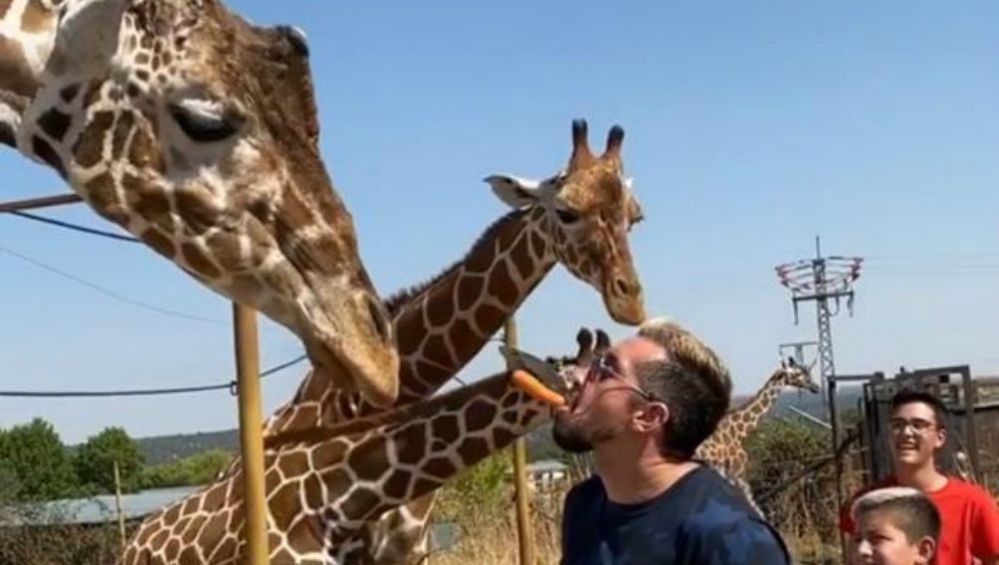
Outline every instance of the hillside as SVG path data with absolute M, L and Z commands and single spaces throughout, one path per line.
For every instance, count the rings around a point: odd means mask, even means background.
M 213 432 L 200 432 L 192 434 L 182 434 L 141 438 L 136 441 L 147 465 L 157 465 L 174 461 L 199 453 L 214 449 L 220 449 L 236 453 L 239 447 L 237 431 L 233 429 Z

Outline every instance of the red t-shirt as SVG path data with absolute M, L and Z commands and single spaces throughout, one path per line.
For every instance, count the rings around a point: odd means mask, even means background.
M 999 555 L 999 508 L 993 498 L 981 488 L 953 477 L 948 477 L 944 487 L 926 494 L 935 505 L 941 517 L 941 533 L 936 554 L 936 565 L 971 565 L 973 556 L 981 559 Z M 840 513 L 840 528 L 845 534 L 853 535 L 855 526 L 849 511 L 853 501 L 863 494 L 876 488 L 899 485 L 895 477 L 890 476 L 880 484 L 861 490 Z

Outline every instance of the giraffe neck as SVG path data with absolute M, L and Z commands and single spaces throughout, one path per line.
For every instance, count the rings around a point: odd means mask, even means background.
M 464 258 L 426 284 L 391 298 L 388 302 L 401 359 L 399 406 L 431 396 L 474 358 L 556 264 L 556 257 L 550 240 L 541 226 L 542 208 L 531 208 L 510 213 L 488 228 Z M 267 434 L 338 422 L 379 411 L 354 393 L 335 389 L 321 372 L 314 370 L 308 374 L 290 403 L 279 409 L 265 425 Z
M 508 374 L 502 373 L 445 395 L 321 430 L 298 430 L 272 437 L 265 457 L 271 560 L 279 563 L 333 556 L 333 563 L 352 563 L 346 556 L 360 547 L 363 527 L 381 514 L 436 490 L 450 479 L 547 421 L 551 410 L 510 385 Z M 241 471 L 236 472 L 201 491 L 174 503 L 147 519 L 140 527 L 125 552 L 124 563 L 165 562 L 182 550 L 206 562 L 234 562 L 238 557 L 242 507 Z M 191 542 L 171 546 L 173 539 L 183 539 Z
M 779 370 L 771 376 L 760 390 L 746 403 L 733 411 L 726 417 L 735 425 L 734 440 L 740 443 L 756 428 L 761 420 L 770 410 L 785 384 L 785 375 L 783 370 Z

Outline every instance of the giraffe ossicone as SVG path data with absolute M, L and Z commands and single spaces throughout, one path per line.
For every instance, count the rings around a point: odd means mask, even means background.
M 357 389 L 373 404 L 386 407 L 397 399 L 399 361 L 388 315 L 359 256 L 358 243 L 351 215 L 333 188 L 318 150 L 319 126 L 304 34 L 287 27 L 262 28 L 250 25 L 215 0 L 0 0 L 0 142 L 57 171 L 96 212 L 130 232 L 214 291 L 263 313 L 300 336 L 314 365 L 324 367 L 340 387 Z

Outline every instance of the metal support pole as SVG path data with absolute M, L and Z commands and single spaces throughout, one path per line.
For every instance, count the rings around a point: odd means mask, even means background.
M 121 501 L 121 484 L 119 466 L 117 460 L 113 460 L 113 470 L 115 489 L 115 496 L 116 512 L 120 538 L 122 549 L 124 550 L 127 542 L 124 518 Z
M 531 524 L 526 466 L 527 455 L 525 438 L 521 437 L 515 441 L 513 448 L 513 462 L 519 549 L 520 565 L 535 565 L 534 541 Z M 512 316 L 504 323 L 504 342 L 507 347 L 514 349 L 517 345 L 516 323 Z
M 20 211 L 77 203 L 82 201 L 82 198 L 75 193 L 61 195 L 29 199 L 16 201 L 12 201 L 0 203 L 0 213 L 15 211 Z
M 246 517 L 244 532 L 246 543 L 246 553 L 243 562 L 249 565 L 267 565 L 269 553 L 266 526 L 266 507 L 264 483 L 261 401 L 259 375 L 258 338 L 255 313 L 252 309 L 233 303 L 237 380 L 242 465 L 244 485 L 244 506 Z

